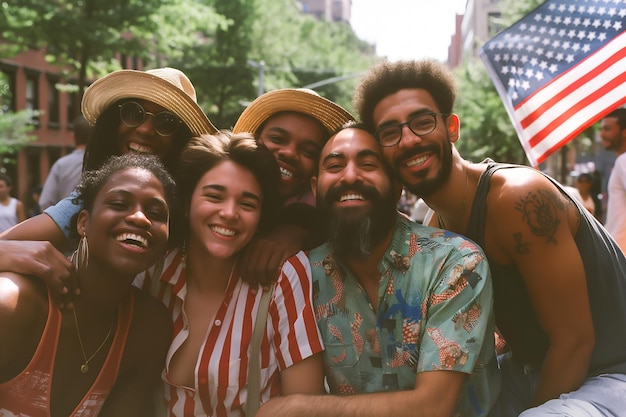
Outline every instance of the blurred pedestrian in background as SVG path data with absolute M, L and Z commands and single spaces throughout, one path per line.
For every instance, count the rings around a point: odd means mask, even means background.
M 606 149 L 614 151 L 618 156 L 615 162 L 609 178 L 608 189 L 608 200 L 605 227 L 617 242 L 623 251 L 626 251 L 626 141 L 626 108 L 619 108 L 610 113 L 602 119 L 601 124 L 600 136 Z
M 11 196 L 11 193 L 13 182 L 12 178 L 8 175 L 4 173 L 0 173 L 0 233 L 8 229 L 26 219 L 25 209 L 23 203 L 19 200 Z
M 73 152 L 58 159 L 53 165 L 44 184 L 39 201 L 39 203 L 42 211 L 70 195 L 80 180 L 85 150 L 91 138 L 93 128 L 84 117 L 81 115 L 74 119 L 73 123 L 75 148 Z

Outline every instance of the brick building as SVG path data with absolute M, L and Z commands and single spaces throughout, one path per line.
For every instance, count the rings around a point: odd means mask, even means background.
M 75 79 L 64 77 L 58 67 L 47 64 L 44 51 L 29 50 L 9 59 L 0 59 L 0 71 L 7 77 L 12 94 L 11 111 L 17 111 L 28 109 L 41 111 L 40 115 L 35 122 L 35 129 L 30 133 L 37 138 L 15 155 L 15 164 L 3 166 L 14 180 L 13 194 L 26 203 L 31 189 L 44 183 L 51 166 L 56 160 L 72 151 L 74 147 L 72 121 L 80 113 L 80 104 Z M 139 60 L 121 55 L 120 60 L 123 68 L 143 69 Z
M 74 81 L 63 79 L 58 68 L 46 63 L 43 51 L 31 50 L 9 59 L 0 59 L 0 69 L 7 77 L 12 94 L 11 111 L 17 111 L 26 109 L 40 110 L 41 114 L 35 121 L 35 129 L 31 132 L 37 139 L 15 155 L 16 164 L 3 166 L 14 179 L 14 194 L 24 202 L 28 201 L 29 189 L 44 182 L 51 166 L 58 158 L 72 151 L 74 146 L 71 122 L 79 110 L 78 94 L 61 91 L 58 86 Z

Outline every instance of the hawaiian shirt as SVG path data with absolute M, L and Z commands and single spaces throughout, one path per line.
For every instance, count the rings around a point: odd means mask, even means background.
M 377 310 L 373 308 L 364 290 L 350 270 L 335 260 L 328 243 L 309 252 L 313 281 L 313 299 L 316 317 L 325 345 L 325 364 L 331 392 L 338 395 L 414 389 L 418 372 L 448 370 L 469 374 L 457 405 L 457 413 L 461 416 L 485 416 L 501 390 L 495 357 L 491 277 L 484 253 L 475 243 L 457 234 L 417 224 L 398 214 L 392 241 L 378 267 L 380 274 Z

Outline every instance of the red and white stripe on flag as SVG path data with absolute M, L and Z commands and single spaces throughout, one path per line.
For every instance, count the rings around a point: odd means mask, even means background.
M 626 0 L 548 0 L 516 23 L 495 36 L 481 48 L 480 55 L 484 62 L 509 115 L 528 158 L 532 166 L 537 166 L 553 153 L 569 142 L 608 112 L 626 102 Z

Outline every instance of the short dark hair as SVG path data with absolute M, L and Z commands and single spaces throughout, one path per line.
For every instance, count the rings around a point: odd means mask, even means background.
M 609 113 L 603 118 L 617 118 L 617 123 L 620 128 L 620 130 L 622 130 L 626 129 L 626 108 L 617 108 Z
M 442 113 L 452 114 L 456 96 L 456 84 L 452 71 L 444 64 L 431 58 L 421 60 L 409 60 L 393 62 L 381 61 L 369 70 L 357 86 L 353 99 L 354 107 L 367 129 L 374 131 L 376 127 L 373 120 L 374 109 L 378 103 L 386 97 L 403 89 L 419 88 L 429 92 Z
M 13 183 L 13 181 L 11 177 L 7 174 L 2 172 L 0 172 L 0 181 L 4 181 L 6 183 L 7 187 L 12 187 Z
M 176 197 L 176 186 L 174 180 L 166 170 L 159 158 L 153 155 L 131 154 L 110 157 L 104 165 L 99 169 L 82 172 L 81 180 L 75 190 L 77 194 L 73 201 L 89 212 L 91 212 L 95 200 L 98 193 L 113 174 L 117 172 L 132 168 L 138 168 L 146 170 L 152 173 L 159 181 L 163 186 L 166 201 L 170 209 L 170 218 L 176 211 L 177 202 Z M 71 227 L 72 236 L 78 238 L 78 234 L 76 228 L 77 214 L 72 218 Z
M 191 139 L 181 154 L 179 167 L 175 176 L 181 203 L 185 210 L 189 209 L 191 198 L 199 180 L 207 172 L 223 161 L 232 161 L 249 170 L 259 183 L 263 198 L 259 228 L 260 232 L 266 231 L 276 224 L 276 215 L 282 205 L 279 189 L 281 180 L 279 166 L 272 153 L 263 145 L 257 143 L 251 133 L 242 133 L 234 134 L 226 129 L 212 135 L 206 134 Z M 184 229 L 188 230 L 188 224 Z
M 89 144 L 92 136 L 93 131 L 93 127 L 82 114 L 74 119 L 72 123 L 74 134 L 74 139 L 75 145 L 85 145 Z

